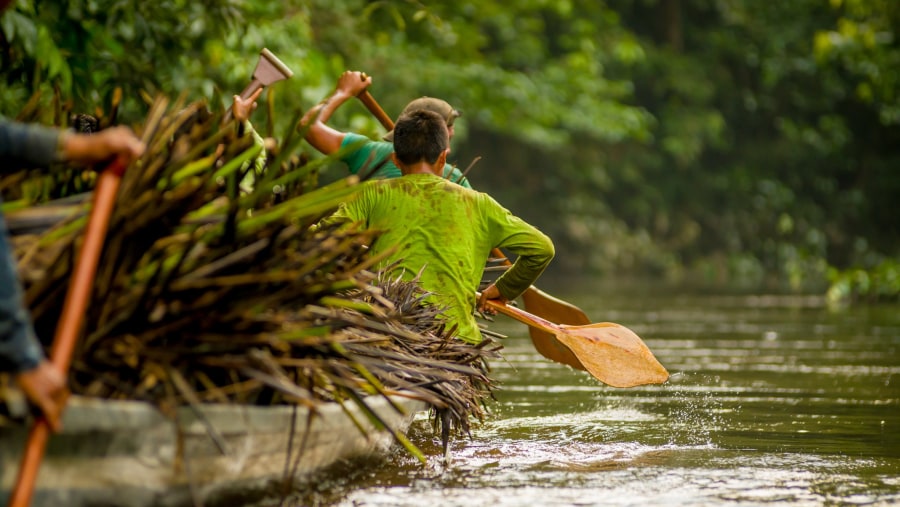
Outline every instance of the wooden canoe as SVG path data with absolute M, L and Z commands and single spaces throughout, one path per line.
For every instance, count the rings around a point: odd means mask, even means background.
M 189 407 L 180 408 L 175 422 L 161 414 L 154 406 L 144 402 L 103 400 L 72 396 L 65 412 L 62 432 L 51 437 L 39 474 L 33 498 L 32 506 L 61 506 L 113 505 L 124 507 L 202 505 L 208 506 L 240 504 L 248 499 L 264 499 L 278 494 L 282 484 L 301 484 L 314 473 L 345 459 L 375 455 L 386 452 L 395 442 L 389 432 L 375 430 L 354 404 L 348 403 L 349 412 L 369 430 L 365 436 L 337 403 L 323 403 L 311 418 L 307 408 L 284 406 L 202 405 L 202 418 Z M 25 425 L 0 422 L 0 503 L 7 504 L 27 433 Z M 399 413 L 384 397 L 370 397 L 366 403 L 393 428 L 404 433 L 415 416 L 427 408 L 424 402 L 401 397 L 390 398 L 403 410 Z M 294 469 L 285 482 L 286 470 Z M 216 429 L 212 437 L 208 427 Z

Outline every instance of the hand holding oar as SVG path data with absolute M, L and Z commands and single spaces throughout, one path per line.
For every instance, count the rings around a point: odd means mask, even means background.
M 65 377 L 68 370 L 93 286 L 97 265 L 102 249 L 114 203 L 125 164 L 117 159 L 102 172 L 94 193 L 94 203 L 86 229 L 77 264 L 72 276 L 52 347 L 50 360 L 55 368 Z M 9 502 L 9 507 L 27 507 L 30 503 L 38 472 L 51 429 L 45 417 L 37 417 L 31 429 L 21 463 L 17 480 Z
M 528 325 L 553 335 L 558 341 L 567 346 L 589 373 L 599 380 L 613 387 L 631 387 L 649 384 L 659 384 L 665 382 L 669 376 L 668 372 L 658 361 L 641 339 L 630 329 L 615 323 L 601 323 L 578 326 L 563 325 L 554 323 L 494 299 L 480 299 L 479 304 L 508 316 Z
M 260 57 L 255 68 L 251 81 L 238 96 L 246 100 L 259 90 L 276 82 L 290 78 L 293 74 L 292 70 L 283 63 L 267 48 L 263 48 L 260 53 Z M 223 121 L 227 123 L 233 116 L 233 111 L 229 109 Z

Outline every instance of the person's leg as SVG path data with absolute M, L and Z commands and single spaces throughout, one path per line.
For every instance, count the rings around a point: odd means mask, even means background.
M 16 264 L 13 258 L 11 246 L 8 240 L 8 230 L 4 216 L 0 212 L 0 370 L 18 372 L 35 368 L 44 356 L 43 352 L 34 332 L 28 312 L 24 305 L 21 286 L 17 274 Z

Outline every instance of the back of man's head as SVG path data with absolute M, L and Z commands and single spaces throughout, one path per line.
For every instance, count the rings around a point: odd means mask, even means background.
M 432 111 L 424 110 L 417 110 L 402 114 L 395 125 L 393 138 L 394 150 L 399 161 L 405 164 L 413 164 L 424 161 L 434 164 L 445 150 L 449 147 L 449 135 L 445 120 L 438 114 Z
M 432 111 L 439 114 L 445 121 L 449 129 L 454 123 L 456 118 L 460 117 L 462 113 L 454 108 L 444 100 L 427 96 L 423 96 L 412 101 L 406 105 L 400 115 L 402 116 L 417 110 L 425 110 Z M 384 141 L 393 142 L 393 130 L 383 136 Z

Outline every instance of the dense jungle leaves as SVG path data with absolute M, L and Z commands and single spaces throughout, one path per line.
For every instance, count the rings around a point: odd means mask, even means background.
M 283 132 L 285 125 L 272 125 L 266 108 L 302 111 L 327 96 L 343 69 L 360 69 L 373 76 L 372 94 L 392 116 L 411 98 L 422 95 L 441 96 L 462 110 L 451 158 L 464 168 L 480 157 L 469 175 L 473 184 L 552 235 L 560 252 L 551 270 L 610 272 L 782 284 L 795 288 L 827 284 L 829 270 L 879 269 L 900 264 L 900 209 L 892 202 L 900 192 L 899 4 L 890 0 L 797 0 L 789 2 L 678 0 L 386 2 L 365 0 L 260 2 L 163 0 L 151 3 L 111 0 L 59 2 L 20 0 L 2 16 L 0 114 L 18 115 L 35 90 L 43 90 L 42 122 L 58 122 L 59 101 L 73 100 L 75 110 L 90 111 L 120 85 L 126 94 L 118 120 L 132 123 L 146 111 L 142 90 L 210 99 L 223 106 L 248 82 L 260 48 L 268 47 L 296 72 L 292 81 L 274 86 L 254 118 L 266 133 Z M 378 137 L 383 131 L 364 108 L 347 104 L 330 121 L 336 127 Z M 335 163 L 322 174 L 327 180 L 344 174 Z

